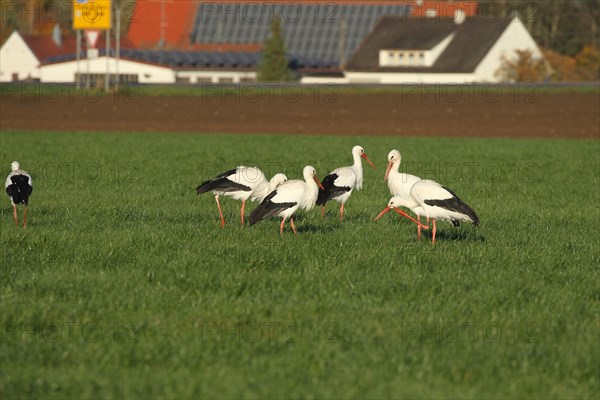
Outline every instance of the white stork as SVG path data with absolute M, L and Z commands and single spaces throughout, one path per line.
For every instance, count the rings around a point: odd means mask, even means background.
M 417 176 L 410 174 L 398 172 L 401 161 L 401 155 L 399 151 L 394 149 L 389 152 L 388 157 L 388 164 L 384 178 L 384 181 L 387 181 L 388 187 L 393 197 L 398 197 L 406 200 L 410 198 L 410 190 L 415 183 L 420 182 L 428 182 L 433 184 L 437 184 L 437 182 L 430 180 L 424 180 Z M 425 216 L 424 210 L 420 207 L 409 208 L 419 218 L 416 218 L 420 221 L 421 216 Z M 417 224 L 418 239 L 420 239 L 422 225 Z
M 260 202 L 279 185 L 287 180 L 287 177 L 280 173 L 275 175 L 269 182 L 262 171 L 255 167 L 238 166 L 238 167 L 225 172 L 199 185 L 196 190 L 197 194 L 200 194 L 211 191 L 215 195 L 215 199 L 218 207 L 222 227 L 226 224 L 222 212 L 219 200 L 220 195 L 231 197 L 242 202 L 241 213 L 241 224 L 244 226 L 245 204 L 248 199 Z
M 451 221 L 454 226 L 459 226 L 461 221 L 465 221 L 470 222 L 477 226 L 479 222 L 479 218 L 473 209 L 465 203 L 453 192 L 449 189 L 434 182 L 417 182 L 411 187 L 408 200 L 398 196 L 392 198 L 389 202 L 387 207 L 377 216 L 375 220 L 379 219 L 381 216 L 391 209 L 398 211 L 397 207 L 405 207 L 410 209 L 419 215 L 423 215 L 432 219 L 433 226 L 432 231 L 432 244 L 435 244 L 436 228 L 436 219 Z
M 322 186 L 317 177 L 316 170 L 311 166 L 306 166 L 303 170 L 303 174 L 304 180 L 290 180 L 280 185 L 264 199 L 262 203 L 255 209 L 251 212 L 249 223 L 253 225 L 266 218 L 277 216 L 282 218 L 280 226 L 280 235 L 282 235 L 286 219 L 290 218 L 290 225 L 295 235 L 296 233 L 296 228 L 293 221 L 293 214 L 300 208 L 307 210 L 312 209 L 315 205 L 319 190 Z
M 26 228 L 26 222 L 28 207 L 28 202 L 33 190 L 33 184 L 31 176 L 25 171 L 20 169 L 20 165 L 17 161 L 13 161 L 11 165 L 11 171 L 8 175 L 5 182 L 5 189 L 11 200 L 15 225 L 17 227 L 19 226 L 16 205 L 19 204 L 23 204 L 25 208 L 24 213 L 23 228 Z
M 366 154 L 364 150 L 361 146 L 354 146 L 352 152 L 354 163 L 350 166 L 337 168 L 329 174 L 323 179 L 323 189 L 319 192 L 316 204 L 322 206 L 322 216 L 324 217 L 325 206 L 328 200 L 334 200 L 341 203 L 340 210 L 340 219 L 343 220 L 345 203 L 348 199 L 354 189 L 361 190 L 363 182 L 363 171 L 361 158 L 365 159 L 371 166 L 374 170 L 375 167 Z

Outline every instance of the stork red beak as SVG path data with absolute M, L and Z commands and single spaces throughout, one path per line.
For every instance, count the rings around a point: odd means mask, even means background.
M 388 180 L 388 176 L 392 168 L 393 164 L 393 163 L 391 160 L 388 164 L 387 168 L 385 173 L 384 182 Z
M 407 218 L 415 223 L 425 230 L 429 229 L 429 226 L 424 225 L 422 224 L 417 220 L 411 217 L 407 214 L 397 208 L 392 208 L 388 206 L 373 220 L 376 221 L 389 211 L 392 209 L 398 213 L 399 214 Z
M 319 180 L 316 176 L 313 176 L 313 178 L 319 187 L 323 190 L 324 190 L 324 188 L 320 181 Z
M 367 161 L 369 163 L 372 168 L 376 170 L 376 168 L 372 162 L 371 161 L 366 154 L 367 153 L 362 153 L 361 157 Z
M 375 221 L 377 221 L 379 219 L 389 211 L 390 211 L 391 208 L 389 206 L 387 207 L 381 211 L 378 215 L 374 220 Z

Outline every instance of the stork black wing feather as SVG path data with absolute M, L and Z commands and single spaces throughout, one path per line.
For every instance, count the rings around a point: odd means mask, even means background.
M 249 221 L 249 225 L 253 225 L 262 220 L 271 217 L 275 216 L 281 212 L 289 208 L 293 207 L 298 204 L 295 202 L 279 203 L 275 203 L 271 201 L 273 197 L 277 194 L 277 191 L 275 190 L 268 195 L 258 207 L 254 209 L 250 215 Z
M 196 190 L 197 194 L 200 194 L 211 191 L 229 192 L 242 191 L 249 191 L 252 189 L 250 187 L 241 184 L 228 179 L 232 175 L 234 175 L 237 171 L 237 167 L 236 169 L 232 169 L 216 176 L 216 177 L 204 182 L 198 186 Z
M 351 190 L 351 187 L 341 187 L 335 186 L 334 182 L 338 178 L 337 174 L 333 173 L 328 175 L 323 179 L 322 183 L 323 189 L 319 189 L 316 205 L 325 205 L 328 201 L 337 197 Z
M 15 204 L 28 204 L 28 200 L 32 193 L 33 187 L 29 183 L 29 178 L 25 175 L 13 175 L 11 179 L 12 184 L 6 187 L 6 191 L 7 193 Z
M 474 210 L 457 196 L 453 191 L 446 187 L 441 186 L 446 190 L 453 196 L 452 198 L 440 200 L 425 200 L 424 203 L 430 206 L 437 206 L 443 208 L 447 210 L 456 212 L 464 214 L 468 216 L 472 220 L 473 224 L 477 226 L 479 222 L 479 218 Z

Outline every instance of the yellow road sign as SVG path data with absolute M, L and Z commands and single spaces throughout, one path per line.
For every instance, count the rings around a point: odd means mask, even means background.
M 73 29 L 111 29 L 111 0 L 73 0 Z

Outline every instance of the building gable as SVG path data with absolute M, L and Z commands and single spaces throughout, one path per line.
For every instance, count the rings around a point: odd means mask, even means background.
M 5 82 L 14 80 L 39 79 L 39 72 L 38 68 L 40 61 L 29 47 L 21 35 L 15 30 L 5 42 L 0 49 L 0 81 Z
M 496 21 L 491 21 L 480 18 L 469 18 L 465 22 L 457 24 L 452 21 L 433 19 L 422 19 L 418 18 L 408 19 L 386 17 L 381 19 L 377 26 L 352 57 L 345 68 L 349 71 L 382 72 L 420 72 L 443 73 L 473 73 L 477 67 L 505 30 L 511 20 L 507 18 Z M 415 50 L 432 48 L 432 44 L 438 44 L 439 55 L 430 63 L 397 66 L 393 67 L 379 65 L 379 51 L 389 48 L 395 44 L 401 48 L 410 46 Z

